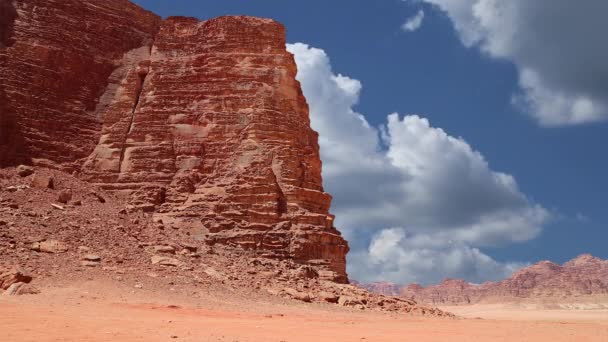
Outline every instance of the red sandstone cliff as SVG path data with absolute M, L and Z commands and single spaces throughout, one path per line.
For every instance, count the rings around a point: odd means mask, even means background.
M 608 299 L 608 260 L 604 260 L 588 255 L 582 255 L 562 265 L 555 264 L 549 261 L 543 261 L 515 272 L 512 276 L 507 279 L 497 282 L 489 282 L 479 285 L 466 282 L 462 280 L 446 279 L 440 284 L 425 287 L 415 284 L 400 288 L 400 295 L 405 298 L 412 299 L 418 302 L 437 305 L 466 304 L 498 302 L 518 302 L 522 301 L 545 302 L 575 301 L 579 299 L 587 299 L 597 297 Z M 366 288 L 373 290 L 377 287 L 368 285 Z
M 168 225 L 176 225 L 209 244 L 228 245 L 256 251 L 268 257 L 290 259 L 320 267 L 325 278 L 346 282 L 345 259 L 349 247 L 333 225 L 333 216 L 328 213 L 332 197 L 323 191 L 317 134 L 310 127 L 308 107 L 297 80 L 294 58 L 285 50 L 285 34 L 283 26 L 271 20 L 248 17 L 223 17 L 206 21 L 180 17 L 163 20 L 125 0 L 86 1 L 82 0 L 0 0 L 0 166 L 30 163 L 72 172 L 88 182 L 130 197 L 130 209 L 154 212 L 157 219 Z

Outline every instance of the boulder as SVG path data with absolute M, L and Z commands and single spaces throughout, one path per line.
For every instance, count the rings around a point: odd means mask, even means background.
M 311 266 L 307 265 L 301 265 L 295 272 L 295 277 L 299 279 L 311 279 L 318 278 L 319 274 L 316 269 Z
M 286 288 L 282 291 L 290 297 L 297 300 L 305 302 L 311 302 L 312 300 L 310 294 L 291 288 Z
M 154 252 L 158 253 L 171 254 L 175 254 L 176 250 L 175 249 L 173 246 L 154 246 Z
M 325 302 L 337 304 L 339 300 L 339 296 L 333 293 L 324 291 L 322 291 L 318 293 L 317 297 L 321 300 Z
M 179 266 L 183 264 L 180 260 L 173 258 L 162 256 L 152 256 L 151 259 L 152 264 L 155 264 L 163 266 L 170 266 L 175 267 Z
M 4 295 L 10 296 L 25 295 L 30 295 L 39 294 L 40 292 L 37 288 L 28 283 L 18 282 L 20 283 L 15 283 L 10 286 L 3 294 Z
M 338 300 L 338 304 L 341 306 L 355 306 L 362 305 L 364 304 L 361 298 L 356 297 L 352 296 L 340 296 Z
M 183 242 L 179 244 L 181 245 L 180 246 L 186 250 L 191 253 L 196 253 L 198 249 L 199 248 L 195 245 Z
M 100 265 L 100 262 L 92 261 L 83 260 L 82 262 L 81 260 L 81 265 L 87 267 L 96 267 Z
M 19 165 L 16 169 L 18 175 L 22 177 L 26 177 L 33 174 L 34 173 L 34 169 L 32 167 L 25 165 Z
M 64 189 L 59 192 L 57 201 L 60 203 L 67 204 L 72 198 L 72 190 L 70 189 Z
M 98 255 L 94 254 L 88 254 L 83 257 L 83 260 L 93 262 L 101 262 L 102 258 Z
M 31 249 L 38 252 L 48 253 L 52 254 L 59 253 L 64 253 L 69 250 L 68 246 L 64 243 L 60 241 L 54 240 L 44 240 L 46 241 L 35 242 L 32 244 Z
M 94 191 L 92 191 L 88 194 L 100 202 L 101 203 L 106 203 L 106 199 L 100 194 Z
M 52 176 L 46 175 L 36 174 L 33 178 L 31 182 L 31 186 L 35 188 L 44 189 L 54 189 L 54 179 Z
M 4 271 L 0 271 L 0 289 L 6 290 L 12 285 L 18 283 L 28 283 L 32 281 L 32 277 L 26 274 L 21 270 L 17 268 L 12 268 L 14 269 Z

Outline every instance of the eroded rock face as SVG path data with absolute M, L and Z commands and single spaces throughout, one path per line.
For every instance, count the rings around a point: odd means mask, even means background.
M 288 258 L 333 272 L 335 281 L 347 282 L 344 259 L 349 247 L 335 228 L 329 211 L 331 196 L 323 191 L 317 134 L 310 127 L 308 107 L 295 76 L 297 71 L 293 56 L 286 51 L 284 27 L 272 20 L 247 17 L 223 17 L 205 21 L 175 16 L 164 21 L 125 0 L 94 2 L 79 0 L 46 1 L 0 0 L 2 8 L 14 9 L 14 20 L 0 25 L 0 37 L 4 43 L 0 47 L 0 99 L 1 113 L 0 164 L 5 165 L 26 162 L 79 172 L 82 178 L 107 190 L 127 193 L 131 199 L 131 210 L 152 211 L 165 225 L 185 229 L 211 245 L 225 245 L 259 251 L 263 255 L 276 258 Z

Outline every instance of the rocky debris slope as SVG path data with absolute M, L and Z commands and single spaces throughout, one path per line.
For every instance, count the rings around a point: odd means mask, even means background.
M 0 36 L 0 165 L 32 164 L 66 171 L 104 190 L 127 195 L 127 211 L 154 212 L 156 220 L 187 231 L 213 245 L 229 246 L 257 252 L 260 256 L 293 261 L 321 269 L 336 282 L 348 283 L 345 266 L 348 245 L 333 224 L 334 218 L 329 212 L 332 197 L 323 190 L 317 133 L 311 129 L 307 103 L 295 78 L 297 71 L 293 56 L 285 50 L 285 28 L 273 20 L 238 16 L 200 21 L 194 18 L 172 17 L 165 20 L 125 0 L 90 1 L 80 0 L 0 0 L 1 17 Z
M 400 288 L 399 293 L 400 297 L 434 305 L 453 305 L 482 303 L 525 302 L 533 302 L 550 303 L 585 301 L 595 298 L 608 299 L 608 261 L 585 254 L 561 265 L 548 261 L 543 261 L 520 270 L 507 279 L 497 282 L 489 282 L 482 284 L 472 284 L 463 280 L 447 279 L 440 284 L 425 287 L 415 284 Z M 386 288 L 386 284 L 379 286 L 372 284 L 364 287 L 379 294 L 378 288 Z
M 342 306 L 358 310 L 377 310 L 425 315 L 453 317 L 452 315 L 433 308 L 418 305 L 412 300 L 372 294 L 353 285 L 336 283 L 334 272 L 314 265 L 303 265 L 292 260 L 280 260 L 234 246 L 220 246 L 207 243 L 203 238 L 177 225 L 165 223 L 150 213 L 128 211 L 129 198 L 118 193 L 106 191 L 63 172 L 48 169 L 20 167 L 0 169 L 0 288 L 4 291 L 16 283 L 15 294 L 29 294 L 52 285 L 66 286 L 84 279 L 108 279 L 130 285 L 134 290 L 153 289 L 160 291 L 176 291 L 194 299 L 201 293 L 227 292 L 244 294 L 249 298 L 277 297 L 309 303 L 323 303 Z M 67 191 L 72 195 L 68 200 L 64 195 Z

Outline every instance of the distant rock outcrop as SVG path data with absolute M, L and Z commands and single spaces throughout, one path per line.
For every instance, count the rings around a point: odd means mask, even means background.
M 166 225 L 179 227 L 211 245 L 226 245 L 257 251 L 263 256 L 313 265 L 334 281 L 348 282 L 344 260 L 349 246 L 333 225 L 334 218 L 329 212 L 331 196 L 323 191 L 317 133 L 311 129 L 307 104 L 296 78 L 294 57 L 286 51 L 284 27 L 273 20 L 238 16 L 200 21 L 194 18 L 172 17 L 165 20 L 125 0 L 0 0 L 0 166 L 14 166 L 22 163 L 48 167 L 72 173 L 101 188 L 131 197 L 128 210 L 154 212 L 156 219 Z
M 440 284 L 423 287 L 417 284 L 413 284 L 399 289 L 399 296 L 423 303 L 437 305 L 452 305 L 499 302 L 548 302 L 571 301 L 598 296 L 602 296 L 608 299 L 608 261 L 585 254 L 561 265 L 546 260 L 517 271 L 507 279 L 497 282 L 487 282 L 483 284 L 472 284 L 462 280 L 446 279 Z M 378 287 L 373 285 L 364 286 L 372 291 Z
M 362 284 L 352 280 L 352 283 L 373 293 L 379 294 L 387 296 L 398 296 L 400 293 L 400 286 L 394 283 L 388 282 L 376 282 L 368 284 Z

